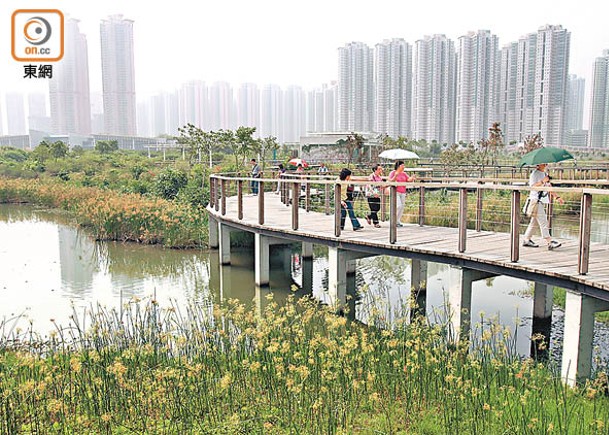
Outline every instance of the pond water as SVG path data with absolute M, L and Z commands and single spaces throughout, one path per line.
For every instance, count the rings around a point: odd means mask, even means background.
M 95 241 L 64 214 L 28 206 L 0 205 L 0 335 L 6 336 L 17 329 L 31 328 L 43 337 L 61 325 L 67 325 L 74 310 L 79 313 L 97 304 L 118 310 L 123 303 L 132 299 L 156 299 L 163 308 L 171 304 L 184 305 L 190 301 L 212 305 L 223 299 L 235 298 L 260 310 L 267 303 L 266 295 L 272 292 L 279 303 L 291 294 L 301 295 L 309 294 L 321 301 L 328 302 L 327 249 L 315 245 L 313 261 L 301 259 L 298 245 L 271 247 L 270 288 L 259 289 L 254 285 L 253 256 L 250 250 L 232 250 L 232 266 L 219 265 L 217 251 L 173 250 L 143 245 Z M 410 261 L 393 257 L 379 256 L 358 260 L 355 276 L 350 277 L 353 289 L 350 316 L 367 324 L 373 316 L 391 325 L 397 319 L 408 316 L 407 302 L 410 296 Z M 481 316 L 494 319 L 517 333 L 516 350 L 522 355 L 529 355 L 532 318 L 532 283 L 511 277 L 501 276 L 474 282 L 472 292 L 472 323 L 477 323 Z M 444 322 L 450 267 L 442 264 L 429 263 L 426 306 L 428 319 L 433 322 Z M 606 325 L 597 323 L 595 330 L 595 357 L 605 365 L 608 354 L 607 345 L 609 334 Z M 562 311 L 555 308 L 551 343 L 552 354 L 557 358 L 561 353 Z M 606 236 L 609 218 L 595 220 L 597 230 L 592 233 Z M 561 237 L 571 237 L 569 223 L 561 224 Z

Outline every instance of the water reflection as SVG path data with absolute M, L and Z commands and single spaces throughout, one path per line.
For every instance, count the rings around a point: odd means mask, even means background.
M 273 299 L 281 304 L 291 295 L 298 297 L 311 295 L 319 301 L 328 303 L 328 255 L 326 247 L 314 246 L 314 259 L 302 258 L 299 245 L 270 246 L 271 267 L 269 287 L 255 287 L 252 250 L 232 249 L 230 266 L 220 266 L 217 251 L 172 250 L 134 244 L 96 242 L 81 231 L 64 215 L 24 206 L 1 206 L 0 211 L 0 262 L 3 272 L 0 276 L 0 320 L 22 313 L 35 321 L 35 329 L 43 334 L 54 328 L 50 318 L 67 325 L 73 305 L 79 310 L 98 303 L 109 308 L 117 308 L 131 298 L 155 298 L 162 306 L 185 305 L 192 300 L 211 306 L 221 300 L 236 299 L 262 312 L 268 304 L 268 296 L 273 292 Z M 379 256 L 359 259 L 347 281 L 348 307 L 347 316 L 364 324 L 376 323 L 390 327 L 401 319 L 409 320 L 415 307 L 410 306 L 412 265 L 410 260 L 393 257 Z M 531 282 L 500 276 L 475 282 L 472 287 L 471 321 L 474 331 L 478 322 L 487 325 L 491 318 L 518 334 L 516 344 L 517 352 L 527 356 L 531 350 L 530 338 L 534 331 L 547 332 L 547 325 L 533 324 Z M 426 291 L 419 294 L 417 305 L 419 312 L 425 312 L 431 323 L 447 322 L 447 294 L 450 283 L 450 266 L 428 263 Z M 554 310 L 550 351 L 553 358 L 559 357 L 562 329 L 562 311 Z M 597 325 L 595 343 L 606 343 L 607 328 Z M 595 356 L 606 357 L 602 349 Z

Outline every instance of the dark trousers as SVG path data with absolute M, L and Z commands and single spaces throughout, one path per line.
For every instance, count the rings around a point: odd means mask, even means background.
M 341 207 L 341 229 L 344 229 L 345 225 L 346 216 L 348 212 L 352 225 L 354 229 L 361 226 L 354 212 L 353 207 L 353 201 L 345 201 L 347 207 Z
M 257 195 L 259 190 L 259 182 L 255 181 L 251 181 L 251 190 L 253 194 Z
M 368 197 L 368 202 L 370 210 L 370 214 L 368 216 L 372 221 L 375 225 L 379 223 L 378 214 L 377 214 L 380 209 L 380 198 L 378 197 Z

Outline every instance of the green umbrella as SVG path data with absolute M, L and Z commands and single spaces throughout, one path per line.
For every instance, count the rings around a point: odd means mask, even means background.
M 534 166 L 540 164 L 557 162 L 574 158 L 569 152 L 563 149 L 554 147 L 543 147 L 534 150 L 524 155 L 519 162 L 519 166 L 526 166 L 524 165 Z

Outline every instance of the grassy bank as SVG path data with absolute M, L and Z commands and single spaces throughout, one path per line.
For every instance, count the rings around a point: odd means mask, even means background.
M 282 308 L 269 299 L 261 317 L 235 303 L 215 309 L 200 306 L 159 308 L 156 304 L 124 306 L 123 313 L 98 309 L 82 318 L 75 314 L 72 327 L 59 329 L 43 344 L 21 331 L 18 350 L 5 346 L 0 355 L 0 432 L 69 433 L 324 433 L 504 434 L 605 434 L 609 423 L 609 401 L 603 393 L 606 377 L 579 389 L 566 389 L 552 371 L 531 361 L 518 359 L 512 352 L 512 337 L 495 325 L 488 326 L 475 352 L 447 343 L 445 327 L 417 323 L 385 332 L 351 323 L 309 300 L 291 301 Z M 87 333 L 81 329 L 84 323 L 92 324 Z
M 65 210 L 73 213 L 78 223 L 89 230 L 97 239 L 127 241 L 149 244 L 160 244 L 164 246 L 176 248 L 205 246 L 207 239 L 207 216 L 204 211 L 193 206 L 152 197 L 148 197 L 137 194 L 121 193 L 115 191 L 93 187 L 80 187 L 53 180 L 44 180 L 6 179 L 0 178 L 0 203 L 30 203 Z

